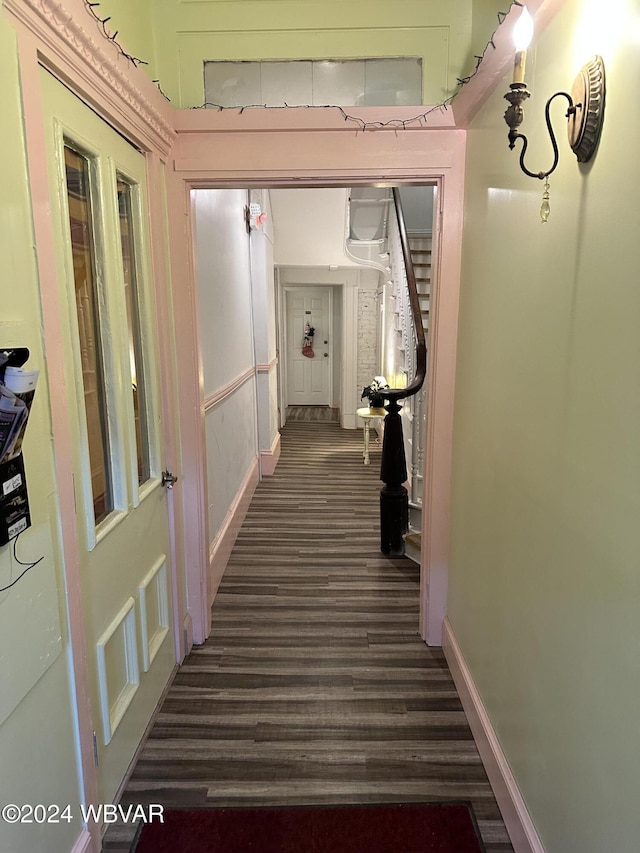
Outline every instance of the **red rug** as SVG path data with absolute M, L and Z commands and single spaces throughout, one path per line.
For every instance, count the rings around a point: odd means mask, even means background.
M 430 804 L 268 808 L 165 810 L 163 823 L 156 821 L 144 825 L 134 853 L 483 853 L 483 848 L 470 807 L 465 804 Z

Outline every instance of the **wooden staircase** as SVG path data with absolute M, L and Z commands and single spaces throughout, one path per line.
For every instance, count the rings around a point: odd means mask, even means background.
M 399 190 L 393 188 L 393 194 L 377 188 L 351 188 L 348 198 L 345 252 L 356 262 L 379 269 L 382 274 L 380 289 L 382 304 L 384 352 L 380 354 L 384 374 L 392 377 L 392 390 L 386 396 L 394 410 L 387 408 L 381 477 L 385 485 L 381 493 L 381 549 L 385 553 L 404 554 L 420 564 L 420 543 L 422 506 L 425 417 L 424 392 L 427 341 L 429 328 L 432 269 L 432 236 L 429 228 L 432 220 L 425 208 L 433 201 L 413 195 L 408 205 L 414 230 L 408 232 Z M 387 439 L 391 434 L 403 447 L 389 451 Z M 375 223 L 376 229 L 370 240 L 362 239 L 362 234 L 370 231 Z M 402 501 L 401 507 L 386 508 L 392 499 Z M 402 466 L 396 462 L 404 458 Z
M 421 235 L 409 235 L 409 244 L 419 297 L 423 323 L 426 332 L 429 327 L 429 314 L 431 290 L 432 246 L 431 236 Z

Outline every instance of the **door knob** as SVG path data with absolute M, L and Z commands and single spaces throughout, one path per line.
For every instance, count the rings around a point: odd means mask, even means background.
M 328 353 L 324 353 L 324 357 L 327 358 L 329 354 Z
M 170 490 L 173 490 L 173 485 L 177 482 L 178 478 L 177 476 L 173 475 L 173 473 L 167 470 L 162 472 L 162 478 L 161 482 L 162 486 Z

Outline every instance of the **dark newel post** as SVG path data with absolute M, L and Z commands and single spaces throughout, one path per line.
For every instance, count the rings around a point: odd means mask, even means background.
M 385 483 L 380 495 L 381 549 L 383 553 L 393 556 L 400 556 L 405 554 L 405 544 L 403 536 L 408 531 L 408 493 L 403 484 L 407 479 L 407 474 L 400 407 L 395 399 L 391 399 L 385 408 L 388 413 L 385 418 L 380 479 Z

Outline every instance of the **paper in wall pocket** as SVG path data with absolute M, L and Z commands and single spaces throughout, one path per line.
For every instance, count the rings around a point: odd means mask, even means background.
M 4 373 L 4 381 L 0 385 L 0 462 L 4 462 L 19 455 L 21 451 L 22 443 L 38 379 L 39 371 L 26 371 L 19 367 L 6 366 Z

